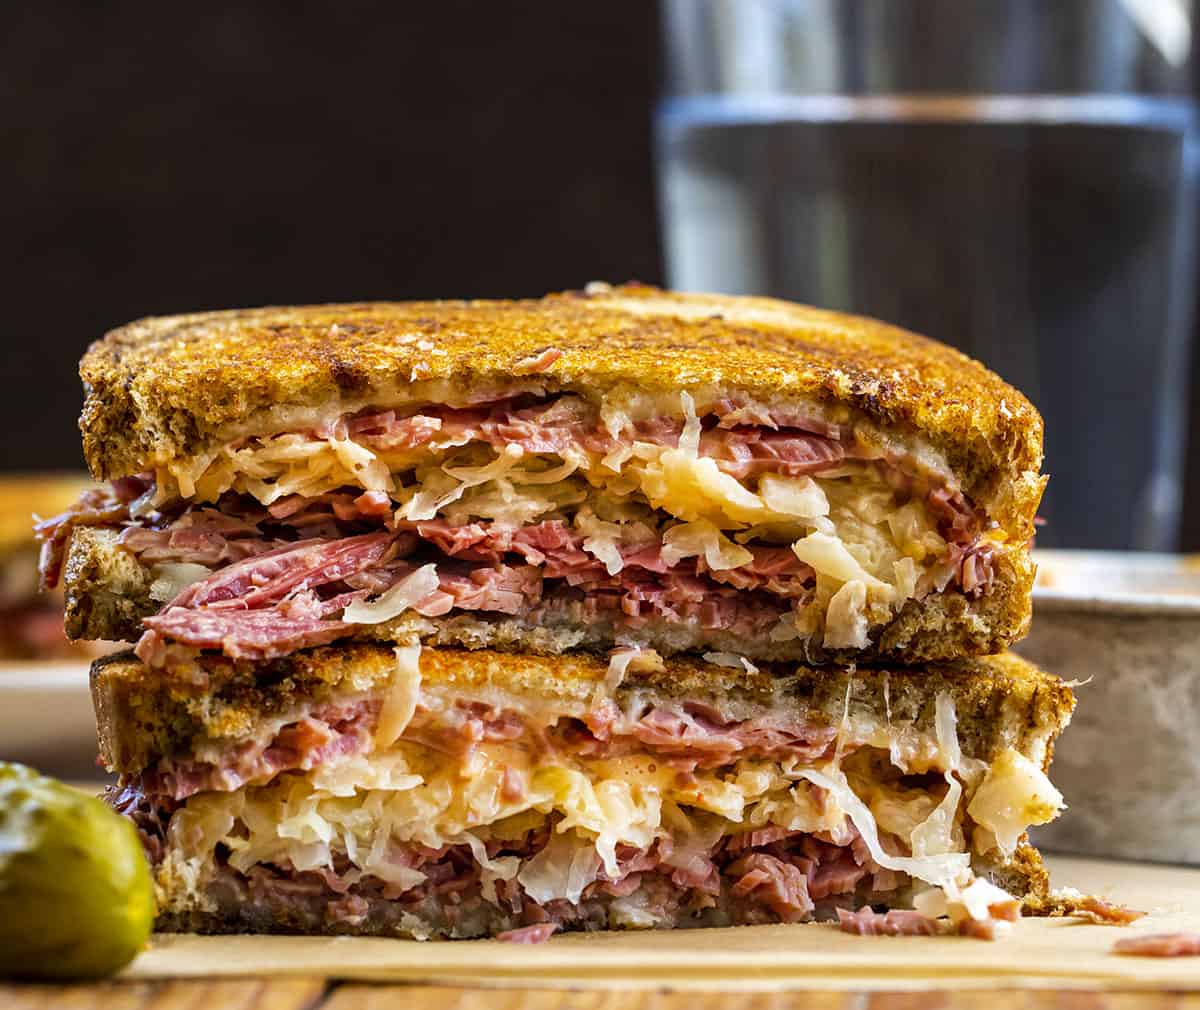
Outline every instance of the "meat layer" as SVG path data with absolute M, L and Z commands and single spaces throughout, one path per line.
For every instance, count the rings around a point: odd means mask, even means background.
M 799 834 L 753 845 L 727 843 L 711 854 L 673 857 L 670 842 L 663 838 L 650 851 L 621 850 L 618 872 L 611 878 L 603 873 L 586 885 L 578 900 L 535 900 L 517 878 L 484 880 L 487 873 L 466 845 L 405 852 L 402 857 L 427 878 L 427 883 L 398 894 L 377 878 L 348 882 L 334 873 L 302 872 L 260 865 L 243 874 L 224 865 L 205 887 L 205 909 L 171 911 L 159 921 L 160 929 L 209 932 L 321 933 L 417 937 L 477 938 L 544 924 L 567 930 L 722 926 L 831 919 L 842 909 L 905 901 L 910 884 L 902 875 L 876 869 L 864 851 Z M 530 861 L 545 849 L 549 828 L 508 843 L 493 843 L 489 859 Z
M 112 530 L 119 546 L 86 536 L 68 568 L 69 626 L 75 633 L 141 638 L 140 655 L 161 665 L 167 646 L 222 650 L 232 657 L 265 658 L 353 635 L 499 644 L 515 637 L 528 648 L 535 629 L 552 629 L 559 647 L 640 643 L 663 651 L 740 651 L 754 659 L 904 655 L 908 659 L 990 651 L 1020 633 L 1027 619 L 1030 568 L 1023 544 L 1008 544 L 935 467 L 857 441 L 852 432 L 804 418 L 750 416 L 734 408 L 705 420 L 648 419 L 613 435 L 582 399 L 565 397 L 525 405 L 509 400 L 464 410 L 432 405 L 401 417 L 394 409 L 340 417 L 311 430 L 235 446 L 194 473 L 116 482 L 110 494 L 89 493 L 74 511 L 43 525 L 46 582 L 58 579 L 74 529 Z M 395 587 L 428 564 L 436 578 L 419 597 Z M 107 605 L 104 580 L 129 582 L 130 559 L 145 573 Z M 469 615 L 474 630 L 441 634 L 446 623 Z M 353 607 L 391 593 L 402 607 Z M 213 505 L 186 504 L 176 490 Z M 401 627 L 380 627 L 406 611 Z

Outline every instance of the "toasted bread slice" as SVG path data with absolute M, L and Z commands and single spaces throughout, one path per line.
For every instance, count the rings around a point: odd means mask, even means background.
M 955 704 L 960 747 L 967 757 L 989 762 L 1005 749 L 1016 748 L 1047 769 L 1054 740 L 1068 722 L 1075 703 L 1069 687 L 1011 652 L 990 657 L 917 667 L 818 667 L 776 663 L 749 671 L 691 657 L 674 657 L 658 670 L 632 665 L 611 695 L 619 706 L 636 697 L 702 704 L 732 722 L 763 708 L 833 726 L 848 718 L 911 726 L 915 732 L 933 734 L 936 696 L 946 694 Z M 347 696 L 386 691 L 398 671 L 394 649 L 371 642 L 311 649 L 266 663 L 238 662 L 206 654 L 193 668 L 177 669 L 167 676 L 124 651 L 94 662 L 91 678 L 103 759 L 111 772 L 137 773 L 159 757 L 188 753 L 201 744 L 237 744 L 255 733 L 262 719 L 295 718 L 297 713 Z M 609 675 L 609 663 L 586 653 L 552 656 L 437 648 L 420 652 L 421 682 L 425 690 L 539 700 L 574 716 L 585 714 Z
M 145 319 L 114 331 L 91 347 L 80 365 L 87 396 L 81 420 L 86 460 L 98 478 L 121 477 L 199 456 L 243 436 L 288 430 L 334 413 L 419 402 L 463 402 L 504 393 L 573 391 L 597 401 L 630 402 L 642 394 L 691 392 L 699 409 L 722 398 L 876 429 L 887 443 L 943 460 L 969 498 L 1017 542 L 1028 541 L 1041 492 L 1042 420 L 1027 399 L 984 367 L 949 347 L 883 323 L 769 299 L 664 292 L 650 287 L 593 285 L 586 290 L 536 300 L 354 304 L 227 311 Z

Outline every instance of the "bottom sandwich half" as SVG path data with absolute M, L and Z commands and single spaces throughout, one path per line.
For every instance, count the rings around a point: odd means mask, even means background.
M 735 666 L 733 657 L 662 661 L 653 655 L 544 657 L 360 644 L 311 650 L 269 663 L 241 664 L 214 656 L 167 677 L 126 654 L 99 660 L 91 673 L 105 763 L 121 776 L 109 802 L 135 821 L 155 870 L 160 929 L 211 932 L 279 932 L 541 939 L 555 929 L 658 928 L 842 919 L 853 928 L 992 934 L 997 920 L 1015 916 L 1020 899 L 1036 906 L 1047 897 L 1046 873 L 1024 830 L 1055 817 L 1063 802 L 1044 772 L 1074 703 L 1069 687 L 1012 656 L 906 670 Z M 883 918 L 882 911 L 917 908 L 921 912 Z

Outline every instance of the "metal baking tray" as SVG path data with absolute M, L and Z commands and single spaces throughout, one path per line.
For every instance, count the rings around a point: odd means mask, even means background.
M 1106 552 L 1038 551 L 1033 623 L 1029 634 L 1014 650 L 1050 672 L 1076 682 L 1077 708 L 1071 724 L 1056 746 L 1051 778 L 1064 794 L 1069 808 L 1056 822 L 1033 833 L 1036 844 L 1062 852 L 1162 862 L 1200 864 L 1200 556 Z

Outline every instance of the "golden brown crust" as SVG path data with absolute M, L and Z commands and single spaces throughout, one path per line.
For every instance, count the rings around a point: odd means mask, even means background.
M 879 322 L 770 299 L 671 293 L 629 284 L 524 301 L 389 303 L 254 309 L 145 319 L 115 330 L 88 350 L 79 369 L 87 395 L 81 422 L 86 459 L 97 476 L 113 477 L 141 471 L 154 463 L 197 453 L 278 406 L 311 407 L 385 399 L 414 380 L 445 381 L 460 389 L 505 387 L 520 381 L 602 395 L 617 391 L 707 391 L 748 396 L 769 404 L 847 406 L 882 429 L 925 440 L 943 454 L 969 496 L 1016 539 L 1027 539 L 1041 490 L 1042 421 L 1027 399 L 978 363 L 946 346 Z M 562 353 L 552 362 L 538 356 L 548 348 Z
M 101 756 L 110 769 L 132 772 L 144 769 L 155 755 L 174 753 L 199 733 L 214 739 L 235 738 L 252 733 L 257 723 L 294 708 L 300 702 L 319 704 L 340 695 L 382 687 L 395 671 L 395 658 L 392 649 L 371 647 L 363 649 L 327 648 L 298 652 L 279 660 L 258 664 L 236 663 L 221 657 L 208 657 L 184 675 L 171 675 L 145 666 L 129 651 L 114 653 L 95 661 L 91 668 L 91 692 L 96 715 Z
M 710 705 L 730 719 L 749 718 L 765 709 L 799 711 L 834 725 L 846 715 L 887 719 L 932 731 L 937 694 L 948 693 L 955 703 L 963 753 L 986 760 L 1010 746 L 1048 764 L 1048 747 L 1070 718 L 1075 699 L 1067 686 L 1012 653 L 923 667 L 817 667 L 773 663 L 752 673 L 688 657 L 671 658 L 662 672 L 628 671 L 614 698 L 620 703 L 636 691 L 660 700 L 685 700 Z M 298 704 L 382 690 L 397 667 L 391 647 L 362 643 L 303 651 L 268 663 L 235 662 L 221 657 L 206 657 L 193 667 L 169 675 L 146 667 L 129 652 L 107 657 L 92 664 L 92 687 L 104 760 L 115 771 L 141 771 L 153 755 L 189 750 L 193 738 L 236 739 L 251 732 L 260 721 L 293 712 Z M 605 659 L 581 653 L 550 657 L 478 650 L 424 649 L 419 662 L 424 686 L 475 695 L 491 692 L 560 705 L 588 705 L 609 671 Z
M 1032 590 L 1036 568 L 1026 549 L 1001 549 L 993 554 L 994 582 L 980 598 L 972 599 L 956 589 L 930 595 L 921 600 L 910 599 L 897 615 L 877 634 L 873 634 L 872 654 L 906 663 L 953 659 L 960 656 L 987 655 L 997 652 L 1022 639 L 1028 631 L 1032 613 Z
M 103 527 L 80 527 L 73 531 L 65 560 L 62 583 L 65 596 L 65 632 L 71 640 L 134 641 L 141 635 L 143 618 L 157 612 L 163 604 L 150 598 L 152 576 L 133 554 L 118 545 L 119 530 Z
M 975 869 L 984 874 L 995 884 L 1011 894 L 1023 898 L 1024 913 L 1028 915 L 1046 915 L 1045 905 L 1049 892 L 1049 875 L 1039 851 L 1028 842 L 1028 837 L 1024 835 L 1012 857 L 1004 857 L 996 848 L 983 856 L 975 856 Z

